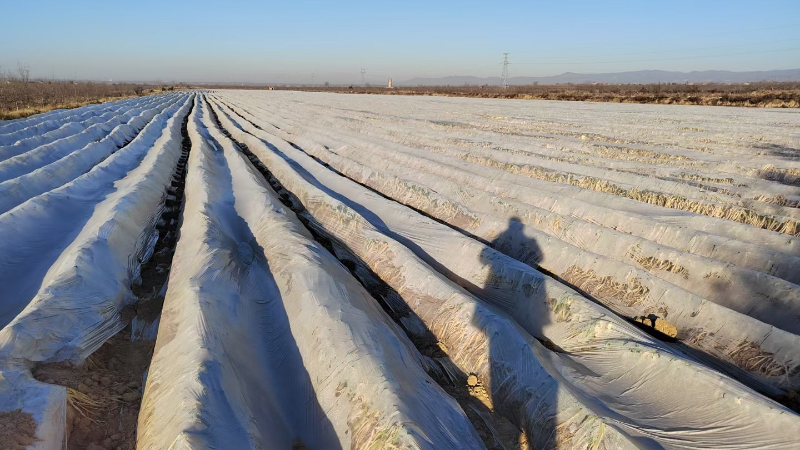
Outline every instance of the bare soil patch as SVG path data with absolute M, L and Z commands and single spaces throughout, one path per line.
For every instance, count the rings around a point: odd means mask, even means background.
M 35 435 L 36 431 L 36 423 L 31 414 L 25 413 L 19 409 L 7 412 L 0 412 L 0 444 L 2 444 L 4 449 L 11 450 L 23 450 L 36 441 Z
M 150 340 L 130 341 L 130 326 L 125 329 L 110 339 L 79 367 L 65 362 L 41 364 L 34 368 L 33 374 L 36 379 L 51 384 L 59 384 L 68 388 L 67 422 L 68 449 L 107 450 L 135 450 L 136 429 L 143 387 L 143 379 L 152 357 L 155 341 Z

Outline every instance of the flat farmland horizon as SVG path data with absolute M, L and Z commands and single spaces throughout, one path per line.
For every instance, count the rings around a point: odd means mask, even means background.
M 297 449 L 368 448 L 481 449 L 790 448 L 797 443 L 800 414 L 800 109 L 332 93 L 282 90 L 166 89 L 160 92 L 0 122 L 0 366 L 0 443 L 14 449 L 292 448 Z

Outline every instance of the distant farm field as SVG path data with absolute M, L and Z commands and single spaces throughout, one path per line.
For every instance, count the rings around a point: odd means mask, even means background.
M 307 86 L 275 87 L 279 89 L 364 94 L 411 95 L 511 99 L 555 100 L 624 103 L 692 105 L 785 108 L 800 108 L 800 82 L 760 82 L 758 83 L 709 83 L 687 84 L 666 83 L 662 84 L 602 84 L 513 85 L 506 88 L 495 86 L 397 86 L 391 89 L 379 86 L 366 87 L 360 86 L 347 86 L 311 87 Z
M 173 91 L 0 122 L 0 419 L 0 441 L 15 449 L 105 448 L 483 449 L 792 448 L 798 443 L 800 359 L 800 110 L 416 96 L 347 95 L 313 92 L 216 89 Z

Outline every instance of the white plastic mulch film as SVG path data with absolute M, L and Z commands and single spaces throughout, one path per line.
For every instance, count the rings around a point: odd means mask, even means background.
M 290 448 L 299 441 L 309 448 L 480 448 L 484 447 L 462 410 L 424 372 L 420 355 L 398 328 L 347 270 L 311 236 L 292 212 L 286 209 L 242 154 L 216 128 L 204 103 L 194 113 L 188 129 L 193 145 L 189 166 L 187 198 L 180 240 L 173 264 L 161 324 L 139 420 L 138 448 Z
M 130 318 L 123 318 L 123 310 L 135 301 L 130 286 L 137 281 L 141 264 L 148 258 L 154 244 L 153 235 L 181 149 L 181 125 L 193 102 L 192 94 L 174 94 L 114 103 L 80 110 L 47 114 L 47 120 L 25 119 L 28 126 L 12 132 L 15 137 L 27 136 L 26 130 L 60 129 L 55 122 L 85 119 L 80 125 L 89 127 L 71 137 L 63 137 L 1 162 L 18 161 L 12 182 L 34 176 L 46 161 L 54 170 L 31 185 L 32 192 L 13 188 L 14 204 L 0 215 L 0 283 L 3 287 L 0 321 L 0 412 L 19 410 L 31 415 L 36 423 L 35 440 L 30 449 L 63 449 L 65 444 L 66 392 L 65 387 L 46 384 L 33 379 L 30 370 L 37 362 L 69 361 L 80 363 L 127 324 Z M 120 114 L 108 119 L 101 128 L 88 123 L 104 109 L 113 110 L 116 106 Z M 0 126 L 0 132 L 17 128 L 12 123 Z M 88 141 L 81 135 L 93 133 Z M 27 154 L 36 154 L 35 158 L 25 159 Z
M 552 344 L 538 356 L 541 364 L 604 423 L 623 432 L 635 444 L 699 448 L 745 448 L 770 445 L 777 449 L 797 441 L 798 415 L 685 355 L 680 346 L 663 344 L 561 284 L 502 253 L 509 253 L 531 265 L 543 250 L 531 247 L 519 222 L 487 214 L 477 217 L 462 205 L 470 196 L 455 197 L 462 202 L 448 202 L 438 191 L 420 183 L 412 185 L 395 176 L 365 166 L 373 150 L 370 146 L 351 153 L 351 159 L 341 155 L 345 145 L 334 146 L 334 139 L 355 138 L 336 128 L 306 132 L 343 112 L 335 107 L 312 102 L 329 96 L 311 96 L 308 100 L 321 120 L 293 121 L 282 116 L 297 114 L 303 102 L 291 93 L 279 93 L 263 101 L 250 101 L 240 93 L 215 93 L 213 98 L 221 123 L 238 141 L 246 145 L 284 187 L 295 196 L 320 232 L 341 243 L 343 248 L 395 290 L 433 333 L 442 313 L 425 315 L 422 305 L 436 295 L 426 291 L 424 303 L 412 287 L 421 277 L 401 279 L 409 251 L 437 272 L 510 315 L 529 335 Z M 728 315 L 695 324 L 713 326 L 706 334 L 722 334 L 718 342 L 736 341 L 740 348 L 718 349 L 714 352 L 692 352 L 706 363 L 727 354 L 730 371 L 755 387 L 773 394 L 796 387 L 797 336 L 692 293 L 680 294 L 681 289 L 654 276 L 653 286 L 665 286 L 659 302 L 669 302 L 676 293 L 697 304 L 684 315 L 692 319 L 711 306 Z M 650 291 L 631 286 L 616 287 L 599 266 L 582 266 L 580 249 L 572 253 L 574 271 L 593 272 L 600 283 L 622 291 L 618 303 L 608 305 L 627 316 L 624 301 Z M 351 182 L 340 173 L 491 243 L 496 250 Z M 752 353 L 747 343 L 753 342 L 763 360 L 765 351 L 757 345 L 775 345 L 775 353 L 766 355 L 780 367 L 751 367 L 739 357 L 743 349 Z M 679 343 L 705 351 L 701 338 Z M 383 184 L 371 184 L 363 173 L 377 173 Z M 680 310 L 665 317 L 684 326 Z M 437 337 L 446 343 L 452 322 Z M 798 255 L 789 249 L 782 252 L 790 261 Z M 380 239 L 369 237 L 371 228 L 383 235 Z M 752 226 L 763 237 L 778 231 L 760 230 Z M 396 171 L 412 178 L 415 170 Z M 793 238 L 784 232 L 783 241 L 791 244 Z M 493 219 L 486 232 L 480 226 Z M 789 290 L 793 285 L 775 278 Z M 747 225 L 731 221 L 734 229 Z M 365 142 L 371 132 L 364 126 Z M 396 251 L 398 243 L 407 250 Z M 730 432 L 733 423 L 739 432 Z
M 436 172 L 436 177 L 420 175 L 423 169 L 439 166 L 430 160 L 408 167 L 399 166 L 392 160 L 400 151 L 385 151 L 376 145 L 358 146 L 355 151 L 347 149 L 352 145 L 334 146 L 329 139 L 340 132 L 335 129 L 324 134 L 302 132 L 290 137 L 308 153 L 356 181 L 492 243 L 493 247 L 523 262 L 546 269 L 604 303 L 615 311 L 630 317 L 656 315 L 677 327 L 677 337 L 684 343 L 708 356 L 707 361 L 749 372 L 747 376 L 764 391 L 797 390 L 800 385 L 800 341 L 795 330 L 800 321 L 792 311 L 796 306 L 797 286 L 786 280 L 753 270 L 737 268 L 730 261 L 746 258 L 757 251 L 744 248 L 723 263 L 692 255 L 687 247 L 679 251 L 616 231 L 618 221 L 603 229 L 596 220 L 576 221 L 572 213 L 556 215 L 532 208 L 522 202 L 491 195 L 468 186 L 492 168 L 472 168 L 473 172 L 458 176 L 457 184 L 447 181 L 448 171 Z M 797 252 L 790 249 L 783 253 L 761 248 L 760 254 L 768 258 L 773 269 L 784 263 L 796 268 Z M 516 197 L 531 202 L 543 197 L 548 201 L 550 196 L 518 186 Z M 380 152 L 383 161 L 379 170 L 367 165 L 373 152 Z M 691 278 L 695 285 L 707 285 L 690 291 L 672 283 L 678 278 L 682 283 Z M 281 119 L 272 119 L 280 127 L 274 129 L 278 135 L 292 127 Z M 489 190 L 500 181 L 484 177 L 480 187 Z M 794 242 L 792 237 L 777 237 L 785 248 Z M 724 293 L 710 298 L 695 293 L 703 291 Z M 449 167 L 469 168 L 475 165 L 463 163 Z M 693 234 L 691 230 L 677 228 L 676 233 Z M 693 278 L 687 267 L 702 274 Z M 730 238 L 724 238 L 729 248 L 735 248 Z M 342 156 L 346 152 L 356 154 L 351 158 Z M 554 204 L 570 202 L 563 198 Z M 415 181 L 423 177 L 427 184 Z M 469 207 L 485 208 L 477 212 Z

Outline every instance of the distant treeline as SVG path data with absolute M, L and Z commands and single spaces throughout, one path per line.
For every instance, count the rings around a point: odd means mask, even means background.
M 275 86 L 271 89 L 366 94 L 447 96 L 460 97 L 524 99 L 634 103 L 703 105 L 796 108 L 800 107 L 800 82 L 760 82 L 731 84 L 717 83 L 691 84 L 666 83 L 650 84 L 591 84 L 519 85 L 506 87 L 485 85 L 441 86 L 407 86 L 391 88 L 372 86 Z M 242 89 L 242 87 L 218 85 L 204 88 L 219 88 Z M 243 89 L 267 89 L 267 86 L 250 86 Z

